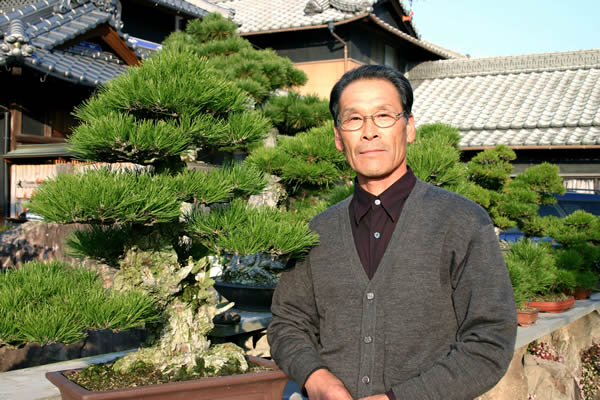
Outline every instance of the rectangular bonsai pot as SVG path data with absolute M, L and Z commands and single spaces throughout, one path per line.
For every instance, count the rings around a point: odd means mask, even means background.
M 279 369 L 273 361 L 257 357 L 247 356 L 248 362 L 274 369 L 269 371 L 228 376 L 207 378 L 178 382 L 96 392 L 87 390 L 66 378 L 63 374 L 72 370 L 46 372 L 46 378 L 59 388 L 63 400 L 97 400 L 120 399 L 159 399 L 163 400 L 178 399 L 243 400 L 282 400 L 284 390 L 289 378 Z

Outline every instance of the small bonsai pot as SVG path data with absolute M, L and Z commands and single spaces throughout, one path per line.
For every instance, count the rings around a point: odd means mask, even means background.
M 289 379 L 283 371 L 279 370 L 273 361 L 255 357 L 247 356 L 248 362 L 274 369 L 269 371 L 227 376 L 205 378 L 193 380 L 104 391 L 89 391 L 68 379 L 62 374 L 67 371 L 46 372 L 46 378 L 59 388 L 63 400 L 99 400 L 122 399 L 150 399 L 173 400 L 186 398 L 195 399 L 225 400 L 232 399 L 259 400 L 280 400 L 283 396 L 284 389 Z
M 573 295 L 576 300 L 585 300 L 589 298 L 592 292 L 592 289 L 576 288 L 575 289 Z
M 270 311 L 275 286 L 254 286 L 228 283 L 217 280 L 215 280 L 214 289 L 222 296 L 228 300 L 235 303 L 235 307 L 241 310 L 252 311 Z
M 530 307 L 526 309 L 517 310 L 517 319 L 518 325 L 523 327 L 527 327 L 536 322 L 538 318 L 539 309 Z
M 565 300 L 555 301 L 530 301 L 526 303 L 528 306 L 536 308 L 541 312 L 554 313 L 559 313 L 567 310 L 573 306 L 575 302 L 575 297 L 570 297 Z

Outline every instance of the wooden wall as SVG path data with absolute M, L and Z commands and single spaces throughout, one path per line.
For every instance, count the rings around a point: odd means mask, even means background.
M 305 72 L 308 78 L 307 83 L 297 90 L 303 94 L 316 94 L 323 99 L 328 100 L 332 88 L 337 81 L 344 73 L 344 59 L 337 59 L 331 60 L 295 63 L 295 66 Z M 349 58 L 347 68 L 349 70 L 353 69 L 363 64 Z

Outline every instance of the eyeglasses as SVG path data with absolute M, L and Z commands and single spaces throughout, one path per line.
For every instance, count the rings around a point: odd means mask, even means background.
M 379 112 L 369 115 L 364 116 L 359 114 L 352 114 L 346 117 L 342 121 L 338 120 L 341 130 L 354 131 L 362 128 L 366 120 L 370 118 L 377 127 L 382 128 L 388 128 L 392 126 L 403 116 L 407 118 L 411 115 L 406 112 L 397 113 L 386 111 L 379 111 Z

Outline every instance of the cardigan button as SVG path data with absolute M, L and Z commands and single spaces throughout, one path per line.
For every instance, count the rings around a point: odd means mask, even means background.
M 375 296 L 373 292 L 369 292 L 366 294 L 366 298 L 369 300 L 373 300 Z
M 373 340 L 371 336 L 365 336 L 364 339 L 364 343 L 366 343 L 367 344 L 372 343 Z
M 369 384 L 370 382 L 370 378 L 367 376 L 363 376 L 361 380 L 363 384 Z

